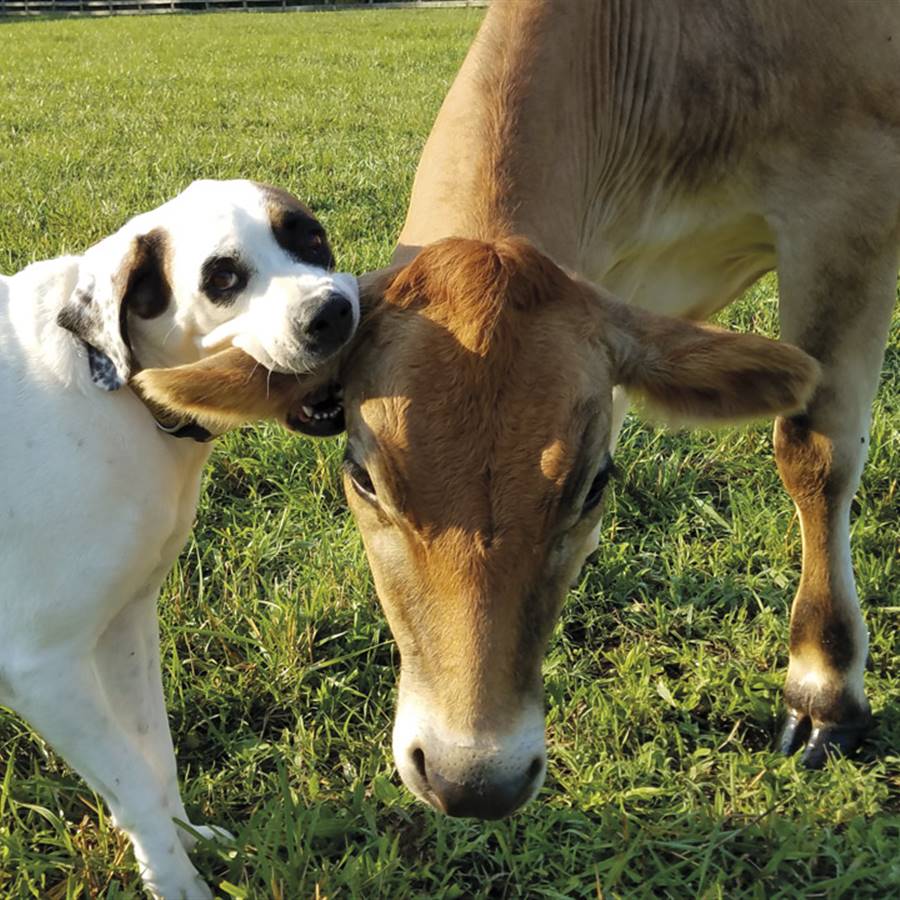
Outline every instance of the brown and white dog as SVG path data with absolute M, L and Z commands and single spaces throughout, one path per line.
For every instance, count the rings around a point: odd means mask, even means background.
M 0 407 L 4 421 L 15 423 L 0 446 L 0 464 L 6 484 L 0 534 L 0 702 L 22 714 L 107 802 L 117 824 L 130 836 L 146 887 L 153 895 L 171 900 L 212 897 L 186 855 L 195 838 L 172 820 L 189 821 L 180 797 L 161 681 L 156 606 L 160 586 L 186 540 L 195 514 L 209 433 L 192 420 L 158 422 L 135 388 L 142 365 L 167 368 L 197 362 L 224 345 L 242 346 L 254 361 L 239 384 L 218 378 L 215 390 L 237 394 L 252 387 L 262 406 L 274 402 L 293 427 L 317 435 L 341 428 L 337 410 L 317 388 L 323 373 L 353 333 L 360 316 L 355 278 L 332 272 L 333 259 L 323 228 L 308 209 L 285 192 L 246 181 L 201 181 L 156 210 L 137 217 L 83 254 L 36 263 L 0 282 Z M 193 826 L 201 835 L 215 836 L 217 829 Z

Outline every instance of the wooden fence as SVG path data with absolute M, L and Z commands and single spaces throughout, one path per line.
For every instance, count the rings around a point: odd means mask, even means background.
M 219 10 L 238 11 L 292 10 L 297 11 L 326 11 L 374 8 L 446 8 L 485 7 L 489 0 L 348 0 L 267 0 L 0 0 L 0 17 L 48 16 L 59 15 L 104 16 L 111 15 L 192 12 Z

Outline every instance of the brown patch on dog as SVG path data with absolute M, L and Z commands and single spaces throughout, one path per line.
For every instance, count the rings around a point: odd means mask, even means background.
M 112 277 L 113 291 L 107 296 L 98 297 L 94 291 L 78 289 L 58 314 L 57 323 L 80 338 L 90 349 L 89 355 L 92 377 L 95 383 L 108 390 L 116 390 L 125 384 L 135 366 L 129 334 L 127 317 L 130 312 L 146 320 L 158 316 L 169 306 L 172 294 L 167 268 L 168 262 L 168 235 L 162 228 L 158 228 L 133 239 L 127 253 Z
M 130 255 L 116 278 L 117 284 L 124 283 L 122 294 L 123 316 L 126 310 L 144 319 L 152 319 L 162 314 L 167 308 L 172 298 L 171 284 L 167 269 L 169 257 L 168 234 L 163 228 L 157 228 L 134 239 Z
M 311 210 L 295 197 L 284 189 L 264 184 L 257 183 L 258 188 L 262 191 L 272 230 L 278 244 L 298 261 L 329 270 L 334 268 L 335 260 L 327 238 L 325 230 Z

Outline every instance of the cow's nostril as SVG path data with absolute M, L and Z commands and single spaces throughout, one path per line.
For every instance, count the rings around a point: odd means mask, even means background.
M 533 781 L 541 771 L 543 767 L 543 758 L 539 756 L 533 759 L 529 767 L 526 778 L 528 782 Z
M 427 777 L 424 752 L 421 748 L 417 747 L 411 751 L 411 758 L 416 770 L 426 783 L 427 785 Z

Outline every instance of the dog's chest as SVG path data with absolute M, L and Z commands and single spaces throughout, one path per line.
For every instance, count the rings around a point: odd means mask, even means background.
M 0 581 L 12 590 L 0 590 L 0 614 L 27 607 L 29 620 L 46 612 L 62 635 L 67 628 L 84 628 L 86 616 L 99 628 L 104 619 L 134 598 L 157 591 L 189 535 L 199 495 L 202 467 L 209 454 L 208 446 L 171 437 L 157 430 L 147 410 L 128 392 L 86 394 L 43 389 L 33 386 L 31 390 L 1 391 L 5 420 L 17 422 L 0 447 L 0 463 L 8 484 L 0 514 Z

